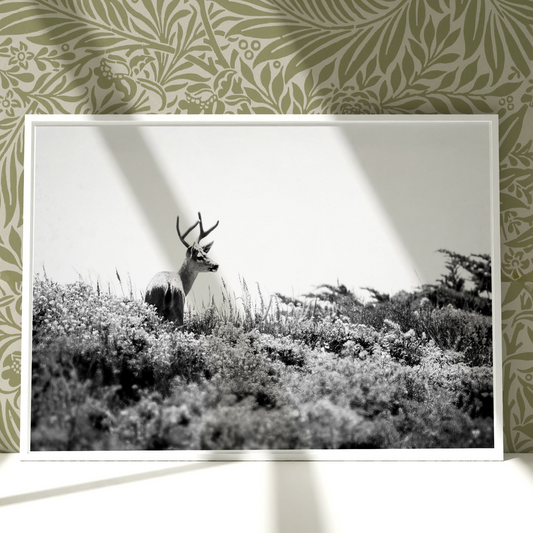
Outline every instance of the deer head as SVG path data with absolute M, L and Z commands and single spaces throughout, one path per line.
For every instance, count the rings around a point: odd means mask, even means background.
M 194 265 L 198 272 L 216 272 L 219 265 L 207 257 L 207 256 L 214 242 L 212 241 L 204 245 L 199 244 L 201 240 L 209 235 L 218 225 L 219 221 L 208 230 L 204 230 L 200 211 L 198 214 L 198 220 L 182 235 L 179 228 L 179 216 L 177 217 L 176 230 L 181 241 L 187 249 L 186 254 L 186 259 Z M 198 238 L 191 246 L 184 238 L 199 224 L 200 226 L 200 233 Z

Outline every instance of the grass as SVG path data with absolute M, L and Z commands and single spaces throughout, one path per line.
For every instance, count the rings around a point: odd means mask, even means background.
M 253 302 L 245 282 L 239 303 L 225 288 L 221 307 L 210 305 L 199 313 L 189 314 L 183 327 L 161 321 L 153 309 L 139 300 L 107 293 L 82 282 L 62 286 L 41 275 L 34 280 L 32 395 L 32 450 L 292 449 L 493 447 L 491 317 L 447 304 L 441 308 L 430 300 L 427 291 L 377 298 L 375 302 L 362 304 L 344 287 L 325 287 L 327 291 L 300 299 L 277 297 Z

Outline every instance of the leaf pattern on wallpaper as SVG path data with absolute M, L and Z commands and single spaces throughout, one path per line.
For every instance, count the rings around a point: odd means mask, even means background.
M 533 179 L 533 4 L 518 0 L 245 0 L 4 0 L 0 5 L 0 450 L 16 450 L 18 445 L 20 384 L 21 260 L 23 149 L 23 126 L 25 113 L 357 113 L 498 113 L 500 117 L 502 273 L 503 285 L 504 400 L 506 448 L 513 451 L 533 451 Z
M 533 5 L 519 0 L 510 0 L 496 1 L 472 0 L 465 4 L 464 23 L 469 30 L 464 32 L 465 58 L 468 58 L 478 53 L 479 48 L 483 47 L 487 62 L 493 73 L 496 82 L 502 77 L 506 60 L 512 61 L 521 74 L 526 77 L 531 74 L 531 62 L 533 58 L 533 30 L 531 24 L 533 17 Z

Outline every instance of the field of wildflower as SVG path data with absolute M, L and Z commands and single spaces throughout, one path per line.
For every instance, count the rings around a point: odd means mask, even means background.
M 447 251 L 448 273 L 435 285 L 390 296 L 371 289 L 373 300 L 364 304 L 343 286 L 323 286 L 314 294 L 297 299 L 278 296 L 268 303 L 253 304 L 245 293 L 243 310 L 228 298 L 222 308 L 215 305 L 188 315 L 183 328 L 161 320 L 152 308 L 139 299 L 115 296 L 83 282 L 61 285 L 41 275 L 34 278 L 31 414 L 31 450 L 168 450 L 438 448 L 493 447 L 492 323 L 487 285 L 487 256 L 460 256 Z M 469 274 L 469 281 L 460 275 L 461 270 Z

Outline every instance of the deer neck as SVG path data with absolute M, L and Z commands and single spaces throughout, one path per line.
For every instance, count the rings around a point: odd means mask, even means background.
M 183 264 L 178 273 L 182 283 L 183 290 L 186 296 L 191 288 L 199 272 L 195 267 L 194 263 L 186 259 Z

